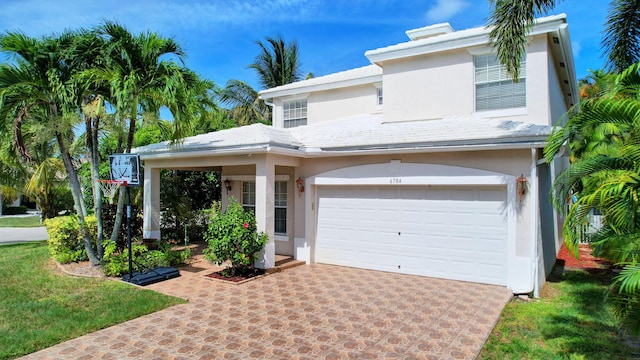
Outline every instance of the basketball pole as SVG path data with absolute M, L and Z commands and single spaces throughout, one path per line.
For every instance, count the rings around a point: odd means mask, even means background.
M 130 193 L 130 189 L 125 182 L 126 193 L 127 211 L 127 234 L 128 256 L 128 264 L 129 282 L 131 282 L 132 276 L 132 255 L 131 232 L 131 214 Z

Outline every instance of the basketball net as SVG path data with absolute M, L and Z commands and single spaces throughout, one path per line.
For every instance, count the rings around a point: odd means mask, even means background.
M 113 204 L 113 199 L 116 193 L 118 188 L 122 185 L 126 185 L 126 181 L 110 180 L 97 180 L 98 183 L 103 194 L 108 200 L 109 204 Z

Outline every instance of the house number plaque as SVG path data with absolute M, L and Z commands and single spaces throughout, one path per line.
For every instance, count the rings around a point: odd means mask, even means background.
M 390 178 L 390 184 L 400 184 L 402 183 L 402 179 L 400 178 Z

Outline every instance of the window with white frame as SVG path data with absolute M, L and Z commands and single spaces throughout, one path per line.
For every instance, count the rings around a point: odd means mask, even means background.
M 307 124 L 307 99 L 300 99 L 299 100 L 289 101 L 283 102 L 283 124 L 284 128 L 290 128 L 305 125 Z
M 286 235 L 287 231 L 287 181 L 276 181 L 275 184 L 274 194 L 275 212 L 274 210 L 275 216 L 274 220 L 275 222 L 275 234 L 280 235 Z
M 256 196 L 255 189 L 255 185 L 256 187 L 255 181 L 243 181 L 242 186 L 242 205 L 245 211 L 252 211 L 255 213 Z
M 383 104 L 383 91 L 382 87 L 377 87 L 377 106 L 382 106 Z
M 475 107 L 476 111 L 480 111 L 500 109 L 522 107 L 526 106 L 526 59 L 521 60 L 520 65 L 518 83 L 514 82 L 508 74 L 504 66 L 501 65 L 495 54 L 474 55 L 475 79 Z

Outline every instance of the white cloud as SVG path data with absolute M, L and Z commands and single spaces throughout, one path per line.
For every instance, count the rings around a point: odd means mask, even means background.
M 32 36 L 36 36 L 60 32 L 66 29 L 76 29 L 80 27 L 91 27 L 100 23 L 102 19 L 116 20 L 135 32 L 151 29 L 165 33 L 175 33 L 181 30 L 202 31 L 214 31 L 222 26 L 239 25 L 254 26 L 266 20 L 273 22 L 298 22 L 313 19 L 319 7 L 311 0 L 277 0 L 262 2 L 231 0 L 218 0 L 214 1 L 200 0 L 185 1 L 177 0 L 120 0 L 87 2 L 82 0 L 59 0 L 55 2 L 48 0 L 23 0 L 21 1 L 10 1 L 2 6 L 0 13 L 0 30 L 21 30 Z
M 571 45 L 574 58 L 579 58 L 581 50 L 581 43 L 577 41 L 572 41 Z
M 426 16 L 427 21 L 431 23 L 438 22 L 446 21 L 450 19 L 455 15 L 459 13 L 469 6 L 468 1 L 464 0 L 436 0 L 436 4 L 427 11 Z

